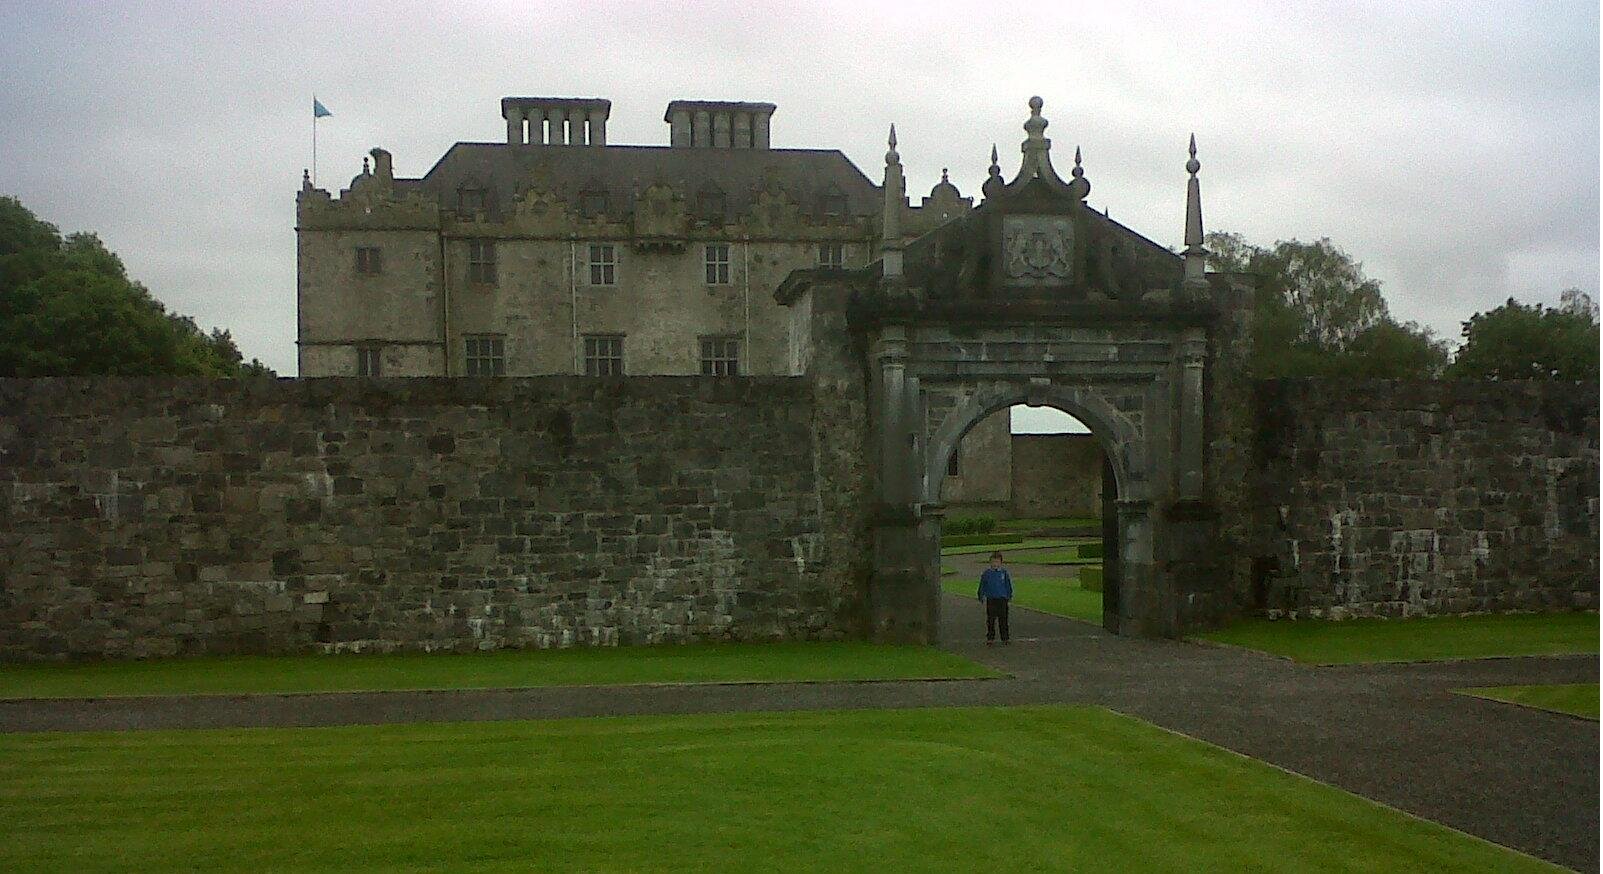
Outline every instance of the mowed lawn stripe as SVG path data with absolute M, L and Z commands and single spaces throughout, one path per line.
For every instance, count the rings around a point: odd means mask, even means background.
M 1199 639 L 1255 649 L 1312 664 L 1337 664 L 1599 653 L 1599 616 L 1595 613 L 1567 613 L 1474 615 L 1402 619 L 1306 620 L 1246 620 L 1199 635 Z
M 1056 706 L 617 718 L 540 722 L 0 736 L 0 869 L 15 872 L 190 869 L 212 871 L 335 870 L 1020 870 L 1553 871 L 1540 862 L 1219 749 L 1099 708 Z
M 1564 684 L 1482 687 L 1454 690 L 1461 694 L 1597 720 L 1600 714 L 1599 687 L 1597 683 Z
M 1097 624 L 1103 622 L 1103 596 L 1101 592 L 1084 590 L 1071 580 L 1046 578 L 1028 578 L 1015 576 L 1013 580 L 1015 594 L 1010 605 Z M 942 580 L 943 589 L 950 594 L 976 600 L 978 580 L 965 577 L 947 577 Z M 983 624 L 983 609 L 975 600 L 976 622 Z M 1014 568 L 1015 573 L 1021 572 L 1019 568 Z
M 580 647 L 558 650 L 524 650 L 461 654 L 417 653 L 315 655 L 268 657 L 209 657 L 80 663 L 0 665 L 0 698 L 280 693 L 534 687 L 660 683 L 839 681 L 898 679 L 981 678 L 1000 676 L 997 671 L 932 647 L 882 645 L 862 642 L 814 642 L 804 643 L 698 644 L 643 647 Z

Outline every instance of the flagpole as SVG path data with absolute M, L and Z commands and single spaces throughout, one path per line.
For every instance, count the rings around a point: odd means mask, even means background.
M 312 181 L 315 188 L 317 177 L 317 126 L 318 116 L 315 110 L 316 102 L 315 93 L 314 96 L 313 126 L 312 137 Z

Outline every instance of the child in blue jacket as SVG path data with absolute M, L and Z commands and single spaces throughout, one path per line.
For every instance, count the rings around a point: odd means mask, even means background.
M 1009 642 L 1008 604 L 1013 595 L 1013 588 L 1010 574 L 1003 566 L 1003 555 L 999 552 L 993 552 L 990 557 L 990 567 L 982 572 L 979 583 L 978 598 L 986 607 L 986 641 L 989 646 L 996 638 L 999 629 L 1001 642 L 1005 644 Z

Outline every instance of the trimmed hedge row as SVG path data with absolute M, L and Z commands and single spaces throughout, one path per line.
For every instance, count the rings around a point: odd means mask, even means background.
M 943 534 L 940 544 L 944 547 L 1015 544 L 1024 542 L 1025 538 L 1022 534 L 969 534 L 949 535 Z
M 996 531 L 998 520 L 993 516 L 982 516 L 954 517 L 947 520 L 943 526 L 943 533 L 949 535 L 977 535 L 990 534 Z
M 1080 588 L 1084 590 L 1099 592 L 1103 591 L 1103 566 L 1085 566 L 1078 569 L 1078 577 Z
M 1099 542 L 1095 543 L 1080 544 L 1078 548 L 1078 557 L 1084 559 L 1104 557 L 1103 544 Z

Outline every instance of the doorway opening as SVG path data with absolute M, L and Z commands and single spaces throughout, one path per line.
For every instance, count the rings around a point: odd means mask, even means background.
M 955 441 L 942 464 L 934 492 L 944 509 L 940 562 L 942 590 L 972 599 L 991 552 L 1001 552 L 1015 582 L 1015 605 L 1117 629 L 1119 540 L 1115 473 L 1102 439 L 1083 421 L 1059 407 L 1019 404 L 1001 407 L 979 418 Z

